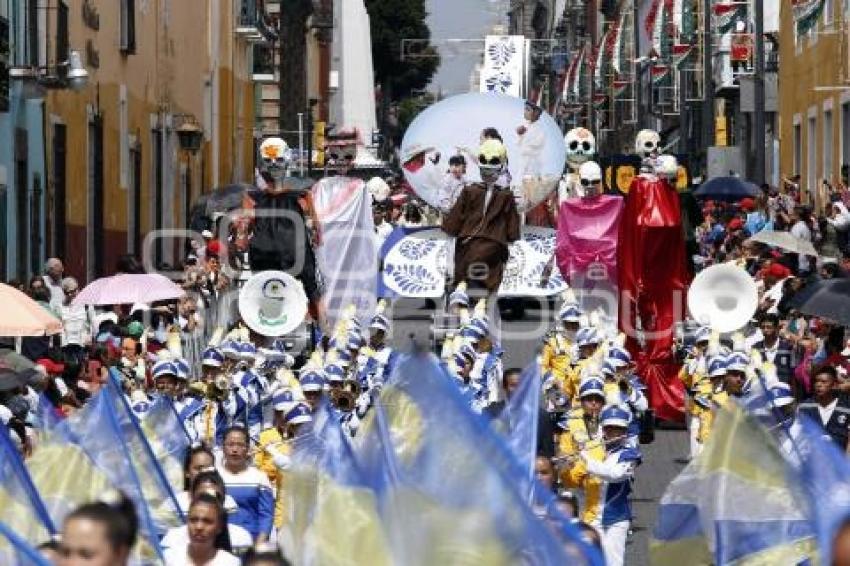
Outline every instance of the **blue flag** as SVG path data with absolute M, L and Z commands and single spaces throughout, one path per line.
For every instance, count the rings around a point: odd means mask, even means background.
M 38 553 L 39 552 L 5 523 L 0 520 L 0 555 L 4 564 L 20 566 L 51 566 L 49 562 Z
M 546 522 L 533 511 L 526 495 L 516 488 L 516 483 L 530 474 L 525 462 L 519 463 L 510 447 L 484 420 L 473 414 L 458 390 L 432 356 L 417 355 L 403 358 L 373 409 L 375 415 L 372 423 L 363 426 L 358 434 L 356 452 L 365 473 L 377 487 L 382 517 L 393 557 L 409 564 L 436 564 L 456 559 L 453 553 L 460 552 L 471 562 L 493 564 L 597 564 L 603 562 L 601 556 L 583 542 L 574 526 L 562 521 Z M 528 446 L 517 446 L 527 458 Z M 516 436 L 528 439 L 529 429 Z M 516 407 L 516 416 L 527 412 Z
M 6 426 L 0 423 L 0 508 L 8 527 L 14 530 L 22 539 L 36 545 L 46 541 L 56 534 L 56 528 L 32 480 L 19 451 L 12 441 L 9 431 Z M 12 564 L 17 551 L 13 545 L 0 544 L 0 563 Z
M 167 496 L 158 488 L 153 467 L 142 468 L 137 465 L 141 451 L 140 442 L 119 401 L 114 398 L 111 388 L 107 386 L 91 399 L 86 407 L 61 423 L 57 430 L 67 440 L 80 446 L 100 471 L 106 475 L 114 486 L 124 492 L 134 502 L 139 520 L 140 533 L 161 557 L 162 552 L 158 540 L 168 527 L 166 520 L 178 516 L 167 507 L 163 513 L 161 506 L 167 502 Z

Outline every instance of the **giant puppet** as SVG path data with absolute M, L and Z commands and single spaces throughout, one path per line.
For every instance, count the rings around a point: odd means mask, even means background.
M 670 180 L 676 169 L 675 161 L 658 159 L 660 138 L 656 132 L 643 129 L 636 138 L 635 151 L 643 160 L 640 174 L 634 179 L 626 196 L 617 255 L 620 308 L 619 325 L 627 337 L 627 346 L 638 362 L 638 373 L 647 386 L 651 405 L 660 419 L 682 421 L 684 393 L 673 351 L 675 324 L 683 311 L 690 277 L 685 264 L 684 237 L 682 228 L 679 195 Z
M 602 194 L 602 170 L 595 161 L 585 161 L 578 169 L 578 196 L 566 198 L 560 205 L 556 250 L 557 265 L 562 275 L 573 290 L 583 309 L 588 312 L 601 308 L 611 321 L 617 320 L 617 270 L 616 266 L 619 225 L 623 207 L 622 197 Z
M 568 198 L 580 197 L 583 193 L 579 177 L 579 167 L 593 158 L 596 152 L 596 142 L 595 137 L 591 131 L 581 126 L 568 131 L 564 139 L 566 150 L 566 162 L 569 168 L 559 185 L 558 196 L 560 204 Z
M 455 204 L 443 219 L 442 228 L 447 234 L 456 238 L 454 257 L 454 273 L 455 285 L 464 280 L 470 290 L 482 290 L 489 294 L 495 293 L 501 284 L 505 265 L 509 257 L 509 244 L 520 239 L 520 218 L 514 197 L 510 190 L 499 187 L 497 182 L 507 165 L 507 151 L 501 141 L 490 139 L 481 144 L 478 154 L 478 161 L 482 182 L 466 185 Z
M 319 244 L 319 227 L 308 184 L 288 176 L 289 163 L 287 147 L 283 139 L 272 137 L 264 140 L 259 147 L 259 168 L 266 187 L 250 194 L 255 210 L 250 241 L 250 266 L 254 271 L 277 270 L 287 271 L 301 282 L 310 304 L 310 310 L 314 320 L 321 321 L 323 316 L 320 300 L 321 296 L 314 248 Z

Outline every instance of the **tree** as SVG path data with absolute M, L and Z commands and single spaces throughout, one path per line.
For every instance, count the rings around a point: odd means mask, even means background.
M 391 104 L 405 99 L 425 88 L 430 82 L 440 63 L 439 56 L 429 42 L 431 34 L 426 22 L 427 14 L 424 0 L 364 0 L 370 19 L 373 62 L 376 83 L 380 86 L 380 122 L 382 132 L 389 133 L 389 117 Z M 406 57 L 402 61 L 402 42 L 406 39 L 420 40 L 416 45 L 417 57 Z
M 412 91 L 424 89 L 429 83 L 439 65 L 439 57 L 428 43 L 431 35 L 426 21 L 427 13 L 424 0 L 365 0 L 370 19 L 373 61 L 376 82 L 392 92 L 386 94 L 394 101 L 400 100 L 410 95 Z M 423 57 L 401 59 L 402 39 L 427 40 L 416 47 Z

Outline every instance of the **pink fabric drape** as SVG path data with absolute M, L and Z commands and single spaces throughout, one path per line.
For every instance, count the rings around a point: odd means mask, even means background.
M 606 267 L 609 282 L 616 287 L 617 275 L 617 248 L 620 220 L 623 209 L 623 199 L 615 196 L 603 195 L 591 199 L 571 198 L 562 203 L 559 211 L 556 244 L 556 261 L 563 277 L 572 285 L 585 274 L 592 264 L 602 264 Z

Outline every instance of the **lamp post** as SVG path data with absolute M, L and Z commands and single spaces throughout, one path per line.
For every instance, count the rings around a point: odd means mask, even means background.
M 308 102 L 307 117 L 307 130 L 306 134 L 307 148 L 307 173 L 309 178 L 312 174 L 313 164 L 312 160 L 313 142 L 313 111 L 318 102 L 318 100 L 314 98 L 310 98 Z

